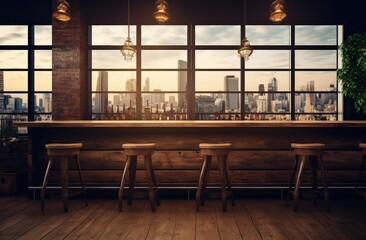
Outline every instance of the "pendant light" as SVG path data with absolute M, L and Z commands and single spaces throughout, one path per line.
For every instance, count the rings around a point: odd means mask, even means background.
M 239 55 L 246 61 L 248 61 L 250 56 L 253 52 L 253 48 L 250 46 L 250 42 L 248 40 L 245 36 L 246 18 L 246 0 L 244 0 L 244 37 L 242 41 L 242 44 L 239 50 L 238 51 Z
M 275 1 L 271 4 L 270 13 L 269 19 L 273 22 L 276 23 L 280 23 L 287 15 L 285 12 L 284 1 L 282 0 L 273 0 Z
M 67 22 L 67 21 L 71 20 L 70 10 L 70 6 L 68 2 L 65 0 L 58 0 L 56 9 L 52 16 L 56 19 L 60 21 Z
M 130 0 L 128 0 L 128 36 L 126 40 L 125 41 L 124 45 L 121 50 L 121 52 L 124 57 L 126 61 L 132 61 L 132 59 L 134 56 L 136 52 L 136 51 L 135 47 L 134 47 L 130 37 Z
M 157 10 L 153 14 L 154 19 L 159 23 L 164 23 L 168 21 L 170 16 L 169 15 L 168 11 L 167 13 L 168 3 L 164 0 L 157 0 L 155 3 L 156 8 Z

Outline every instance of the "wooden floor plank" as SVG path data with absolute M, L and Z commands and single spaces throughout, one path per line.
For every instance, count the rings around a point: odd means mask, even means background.
M 236 206 L 234 210 L 234 214 L 236 222 L 236 225 L 240 233 L 242 238 L 245 240 L 254 240 L 261 239 L 261 236 L 248 211 L 246 207 L 246 202 L 244 201 L 236 201 Z
M 0 206 L 0 222 L 4 219 L 12 215 L 16 214 L 22 210 L 34 204 L 34 202 L 27 199 L 26 196 L 22 196 L 20 197 L 16 197 L 10 198 L 13 200 L 6 201 L 2 204 Z
M 205 205 L 200 207 L 200 211 L 197 214 L 196 238 L 196 239 L 211 240 L 213 240 L 220 239 L 220 235 L 217 222 L 216 213 L 216 208 L 221 208 L 221 203 L 219 206 L 220 201 L 206 200 Z
M 196 229 L 196 224 L 197 218 L 195 210 L 195 201 L 191 200 L 190 201 L 184 200 L 180 200 L 175 204 L 180 207 L 176 207 L 175 216 L 175 222 L 174 231 L 173 235 L 172 240 L 176 240 L 195 239 Z

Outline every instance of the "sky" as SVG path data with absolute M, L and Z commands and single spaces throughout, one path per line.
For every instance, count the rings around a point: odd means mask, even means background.
M 196 91 L 224 91 L 223 80 L 226 75 L 240 76 L 240 58 L 237 53 L 241 40 L 240 26 L 195 26 L 195 44 L 199 46 L 222 45 L 232 46 L 233 50 L 196 50 Z M 291 66 L 289 50 L 261 50 L 255 49 L 249 60 L 245 64 L 247 69 L 272 69 L 276 71 L 247 71 L 245 89 L 251 91 L 256 91 L 261 83 L 266 86 L 271 77 L 277 77 L 279 85 L 279 90 L 286 91 L 290 90 L 290 74 L 288 70 Z M 297 69 L 317 68 L 317 71 L 309 72 L 296 72 L 296 82 L 295 89 L 297 90 L 309 80 L 315 80 L 316 90 L 327 90 L 330 84 L 336 84 L 336 76 L 335 71 L 330 72 L 322 71 L 322 69 L 337 67 L 336 50 L 296 50 L 295 55 L 295 65 Z M 0 69 L 26 69 L 20 72 L 10 71 L 4 72 L 5 82 L 5 91 L 27 91 L 27 52 L 23 50 L 0 50 Z M 142 26 L 141 30 L 142 34 L 141 44 L 147 46 L 162 45 L 174 45 L 184 48 L 187 44 L 187 26 L 156 25 L 158 26 Z M 268 26 L 246 26 L 246 37 L 254 47 L 260 45 L 286 46 L 290 45 L 290 25 L 272 25 Z M 336 26 L 295 26 L 295 43 L 299 45 L 337 45 L 336 38 L 337 31 Z M 187 60 L 187 50 L 143 50 L 141 56 L 143 69 L 152 69 L 165 68 L 173 70 L 178 69 L 178 60 Z M 119 50 L 93 50 L 92 55 L 92 68 L 130 69 L 136 67 L 136 58 L 131 62 L 126 62 Z M 121 46 L 127 37 L 127 26 L 92 26 L 92 45 L 106 45 Z M 143 82 L 147 76 L 150 80 L 150 90 L 159 89 L 166 91 L 173 91 L 177 90 L 178 71 L 152 71 L 146 70 L 141 72 Z M 0 26 L 0 45 L 13 45 L 24 46 L 28 45 L 27 34 L 27 26 Z M 136 71 L 109 71 L 109 90 L 123 91 L 127 79 L 136 77 Z M 35 26 L 35 45 L 52 45 L 52 40 L 51 26 Z M 35 55 L 35 67 L 41 69 L 52 69 L 52 52 L 48 50 L 36 50 Z M 52 87 L 52 72 L 40 72 L 36 73 L 36 91 L 50 91 Z M 99 71 L 92 71 L 92 88 L 96 90 L 96 82 Z M 131 25 L 131 37 L 134 44 L 136 44 L 136 27 Z M 212 72 L 204 71 L 204 69 L 216 69 Z M 340 37 L 343 32 L 339 31 Z

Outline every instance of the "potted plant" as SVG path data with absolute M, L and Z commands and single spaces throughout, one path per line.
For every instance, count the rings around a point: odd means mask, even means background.
M 349 36 L 347 39 L 341 46 L 340 48 L 343 61 L 342 60 L 343 66 L 337 72 L 338 78 L 341 83 L 343 87 L 343 94 L 353 99 L 355 108 L 357 112 L 361 112 L 366 113 L 366 33 L 359 33 Z
M 0 151 L 3 155 L 4 154 L 11 152 L 16 146 L 18 142 L 17 133 L 17 129 L 13 127 L 13 120 L 10 118 L 3 118 L 5 119 L 0 119 Z

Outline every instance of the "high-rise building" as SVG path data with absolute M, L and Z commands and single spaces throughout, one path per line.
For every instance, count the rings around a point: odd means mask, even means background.
M 224 90 L 227 92 L 238 92 L 239 90 L 239 79 L 236 77 L 232 75 L 226 75 L 224 81 Z M 239 94 L 237 93 L 226 93 L 226 110 L 239 110 Z
M 259 95 L 262 96 L 264 95 L 264 90 L 265 92 L 264 85 L 265 84 L 259 84 L 258 87 Z
M 4 112 L 3 111 L 5 108 L 4 95 L 3 91 L 4 93 L 4 76 L 3 71 L 0 71 L 0 112 Z
M 315 85 L 314 80 L 310 80 L 312 81 L 307 82 L 307 91 L 314 92 L 315 90 Z M 311 105 L 315 106 L 316 97 L 315 93 L 310 93 L 310 101 Z
M 272 106 L 272 100 L 273 102 L 276 98 L 276 93 L 278 90 L 277 81 L 278 80 L 274 77 L 273 76 L 268 84 L 268 96 L 267 100 L 268 102 L 267 104 L 268 112 L 272 112 L 273 111 Z
M 136 92 L 136 79 L 131 78 L 126 81 L 126 85 L 125 88 L 126 92 Z M 131 102 L 131 106 L 136 106 L 136 93 L 126 93 L 125 96 L 125 104 L 129 105 Z
M 181 71 L 178 71 L 178 91 L 182 92 L 186 92 L 184 94 L 182 93 L 178 94 L 178 108 L 183 109 L 186 101 L 187 96 L 186 98 L 187 79 L 187 62 L 182 60 L 178 60 L 178 69 Z
M 143 87 L 143 91 L 150 91 L 150 81 L 149 77 L 146 77 L 145 80 L 145 86 Z
M 103 93 L 96 93 L 95 96 L 95 112 L 98 113 L 102 113 L 106 112 L 108 104 L 108 93 L 107 95 L 108 88 L 108 72 L 106 71 L 99 71 L 99 73 L 97 83 L 96 91 L 101 92 Z
M 52 112 L 52 101 L 51 94 L 49 93 L 45 93 L 44 96 L 44 111 L 47 112 Z

